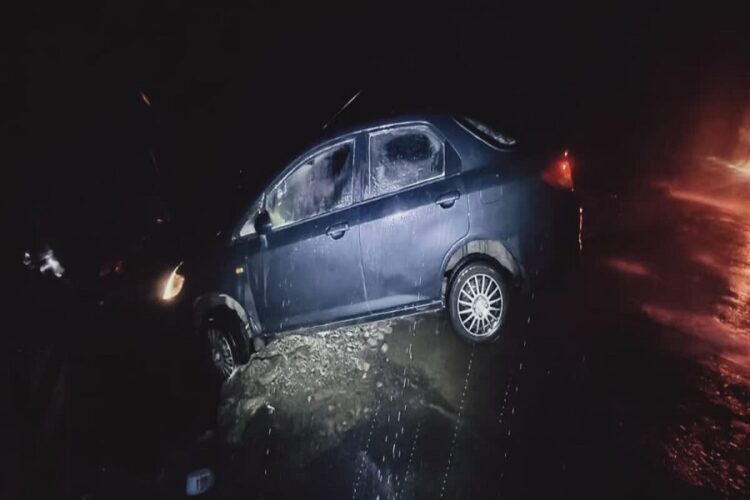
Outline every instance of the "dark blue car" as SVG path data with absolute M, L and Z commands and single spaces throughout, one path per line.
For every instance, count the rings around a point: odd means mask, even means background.
M 304 328 L 330 327 L 446 308 L 456 333 L 468 342 L 491 343 L 502 334 L 515 291 L 526 291 L 545 270 L 577 247 L 578 209 L 574 199 L 570 160 L 566 151 L 544 151 L 532 148 L 471 119 L 436 114 L 404 117 L 370 124 L 340 133 L 316 145 L 292 161 L 263 191 L 238 222 L 223 256 L 210 265 L 206 262 L 189 262 L 174 271 L 163 293 L 168 301 L 191 283 L 191 276 L 209 275 L 215 284 L 192 289 L 195 321 L 219 373 L 228 376 L 237 364 L 247 362 L 255 339 Z

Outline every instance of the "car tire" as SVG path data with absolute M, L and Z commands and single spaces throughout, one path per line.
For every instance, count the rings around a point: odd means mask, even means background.
M 498 339 L 502 334 L 507 321 L 510 301 L 510 287 L 505 276 L 493 266 L 484 262 L 475 262 L 467 265 L 459 270 L 452 281 L 448 296 L 448 308 L 451 322 L 454 330 L 460 338 L 471 343 L 483 344 L 492 342 Z
M 219 381 L 225 381 L 238 368 L 249 361 L 251 350 L 251 341 L 244 332 L 238 319 L 234 318 L 228 313 L 211 314 L 204 322 L 202 327 L 201 336 L 204 342 L 203 355 L 207 370 L 212 378 Z

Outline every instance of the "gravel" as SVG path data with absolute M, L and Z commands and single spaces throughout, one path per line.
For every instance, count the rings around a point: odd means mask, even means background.
M 381 403 L 399 397 L 407 385 L 421 384 L 420 377 L 407 368 L 394 364 L 388 357 L 388 344 L 383 341 L 393 330 L 387 321 L 310 334 L 294 334 L 285 336 L 269 344 L 264 350 L 253 355 L 249 363 L 234 373 L 223 387 L 219 409 L 219 428 L 229 445 L 238 446 L 252 441 L 252 434 L 257 431 L 252 424 L 255 419 L 266 421 L 272 413 L 273 426 L 280 427 L 283 435 L 289 440 L 290 453 L 304 463 L 338 443 L 343 435 L 355 426 L 364 423 Z

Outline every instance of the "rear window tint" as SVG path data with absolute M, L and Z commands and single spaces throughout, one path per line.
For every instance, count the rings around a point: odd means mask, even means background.
M 501 132 L 475 119 L 467 117 L 463 117 L 458 121 L 473 133 L 486 142 L 495 147 L 503 149 L 507 149 L 516 146 L 517 142 L 515 138 Z
M 370 152 L 369 173 L 366 193 L 366 197 L 370 198 L 393 192 L 424 181 L 443 175 L 444 171 L 444 154 L 442 142 L 431 133 L 425 126 L 403 127 L 375 133 L 370 136 Z

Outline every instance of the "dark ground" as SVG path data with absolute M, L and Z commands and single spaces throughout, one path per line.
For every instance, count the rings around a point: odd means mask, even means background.
M 219 428 L 213 429 L 217 405 L 198 384 L 195 365 L 161 359 L 159 341 L 123 352 L 123 345 L 101 340 L 96 356 L 66 357 L 48 346 L 39 378 L 28 381 L 35 387 L 50 386 L 52 405 L 58 392 L 64 403 L 62 430 L 38 433 L 36 448 L 27 449 L 15 463 L 18 473 L 36 469 L 58 480 L 29 486 L 28 476 L 9 497 L 36 491 L 42 497 L 60 485 L 73 498 L 182 497 L 186 472 L 208 466 L 217 476 L 210 498 L 465 498 L 528 497 L 689 498 L 740 497 L 750 495 L 750 319 L 750 176 L 709 161 L 697 160 L 691 178 L 664 179 L 613 196 L 584 197 L 583 253 L 580 268 L 534 293 L 532 302 L 519 308 L 507 335 L 494 345 L 472 347 L 457 340 L 442 313 L 308 337 L 286 337 L 257 358 L 225 387 Z M 23 422 L 28 432 L 45 426 L 45 422 Z M 26 355 L 20 349 L 10 361 L 21 363 Z M 44 374 L 57 383 L 44 385 Z M 58 449 L 61 459 L 46 453 Z

